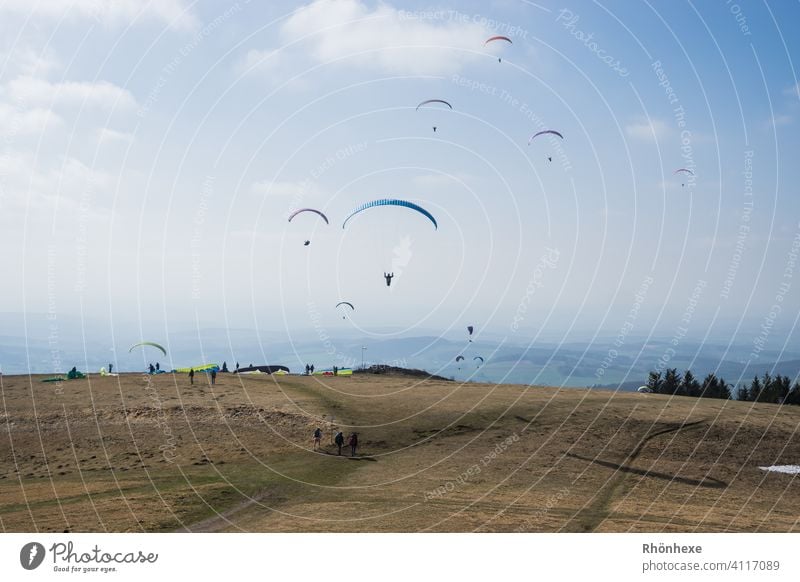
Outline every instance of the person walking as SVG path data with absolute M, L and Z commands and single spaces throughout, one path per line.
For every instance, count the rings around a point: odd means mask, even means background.
M 350 437 L 349 439 L 349 443 L 348 443 L 351 449 L 351 457 L 355 457 L 357 448 L 358 446 L 358 438 L 357 433 L 353 432 Z
M 190 368 L 189 374 L 190 384 L 193 385 L 194 375 L 194 370 Z
M 338 450 L 338 455 L 341 455 L 341 451 L 344 444 L 344 436 L 342 432 L 338 431 L 335 437 L 334 441 L 337 446 Z
M 113 364 L 111 363 L 109 363 L 108 368 L 108 373 L 111 374 L 113 370 Z
M 155 368 L 151 362 L 149 365 L 149 372 L 151 375 L 155 373 Z
M 321 447 L 322 430 L 318 427 L 314 431 L 313 435 L 314 441 L 314 445 L 313 449 L 316 450 Z
M 214 368 L 212 368 L 211 373 L 211 384 L 214 385 L 216 380 L 217 372 L 218 371 Z

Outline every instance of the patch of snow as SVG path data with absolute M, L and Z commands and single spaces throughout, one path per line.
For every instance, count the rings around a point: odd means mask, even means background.
M 800 465 L 776 465 L 778 466 L 758 467 L 761 469 L 767 471 L 777 472 L 791 474 L 800 474 Z

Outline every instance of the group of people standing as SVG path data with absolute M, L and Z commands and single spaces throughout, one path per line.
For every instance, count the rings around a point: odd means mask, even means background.
M 354 432 L 353 431 L 347 440 L 348 446 L 350 446 L 351 452 L 351 457 L 355 457 L 357 449 L 359 445 L 358 440 L 358 433 Z M 321 428 L 317 427 L 313 434 L 314 445 L 313 446 L 313 450 L 319 450 L 321 447 L 321 441 L 323 433 Z M 345 438 L 343 432 L 337 431 L 334 440 L 338 450 L 338 455 L 340 455 L 345 442 Z
M 305 369 L 306 376 L 314 373 L 314 370 L 315 368 L 313 364 L 309 365 L 310 364 L 306 364 Z

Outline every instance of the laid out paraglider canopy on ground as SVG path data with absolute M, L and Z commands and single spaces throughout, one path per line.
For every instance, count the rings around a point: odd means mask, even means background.
M 76 367 L 74 367 L 67 373 L 66 377 L 62 376 L 57 376 L 41 380 L 41 382 L 61 382 L 67 380 L 84 379 L 87 377 L 83 372 L 78 371 Z
M 273 374 L 281 371 L 287 373 L 291 372 L 288 367 L 281 365 L 260 365 L 254 366 L 250 366 L 237 368 L 233 373 L 246 374 L 258 373 L 269 374 Z
M 333 368 L 328 369 L 318 370 L 313 371 L 313 375 L 322 376 L 352 376 L 354 371 L 350 368 L 337 368 L 335 374 Z
M 196 366 L 179 368 L 172 370 L 173 373 L 188 373 L 192 370 L 196 373 L 204 372 L 209 373 L 213 371 L 219 371 L 220 369 L 219 364 L 204 364 Z

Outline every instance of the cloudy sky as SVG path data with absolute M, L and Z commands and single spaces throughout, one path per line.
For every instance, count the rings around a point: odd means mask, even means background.
M 427 330 L 460 335 L 467 323 L 500 336 L 559 338 L 574 330 L 671 334 L 678 324 L 696 338 L 723 336 L 736 329 L 745 342 L 766 326 L 768 342 L 779 349 L 800 312 L 800 265 L 792 262 L 800 243 L 798 38 L 792 29 L 800 19 L 798 3 L 721 2 L 373 2 L 368 0 L 245 2 L 4 0 L 0 5 L 0 234 L 4 260 L 0 312 L 55 315 L 147 329 L 148 337 L 165 338 L 173 326 L 246 327 L 273 330 L 411 334 Z M 342 228 L 343 219 L 359 204 L 381 197 L 416 201 L 437 217 L 438 231 L 422 216 L 404 208 L 369 209 Z M 327 214 L 331 225 L 308 213 L 287 222 L 292 209 L 314 207 Z M 357 310 L 344 320 L 333 305 L 350 300 Z M 425 99 L 446 99 L 454 109 L 436 105 L 415 109 Z M 558 129 L 565 139 L 545 136 L 528 139 L 542 129 Z M 386 270 L 396 274 L 390 289 L 383 282 Z M 513 42 L 483 42 L 497 34 Z

